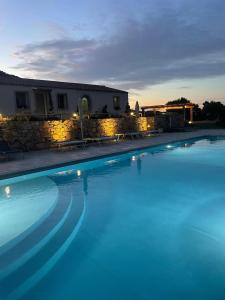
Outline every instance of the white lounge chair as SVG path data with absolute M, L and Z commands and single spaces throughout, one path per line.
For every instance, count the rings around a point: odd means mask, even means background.
M 117 136 L 104 136 L 100 137 L 88 138 L 83 139 L 88 143 L 88 142 L 92 143 L 96 143 L 100 145 L 101 144 L 104 142 L 114 141 L 118 141 L 118 140 Z
M 132 138 L 130 139 L 138 138 L 142 137 L 142 133 L 140 132 L 126 132 L 125 134 L 124 132 L 124 137 L 127 138 Z
M 154 129 L 156 130 L 152 130 L 144 131 L 142 132 L 142 136 L 145 137 L 155 136 L 158 135 L 164 131 L 161 129 Z
M 57 148 L 59 150 L 68 149 L 66 148 L 73 149 L 75 147 L 80 147 L 84 148 L 86 147 L 86 143 L 88 143 L 84 140 L 73 140 L 71 141 L 58 141 L 54 142 L 51 144 L 52 146 Z

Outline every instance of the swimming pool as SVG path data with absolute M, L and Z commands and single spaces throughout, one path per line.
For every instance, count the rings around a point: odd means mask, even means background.
M 0 299 L 8 299 L 43 300 L 47 299 L 66 300 L 78 300 L 95 299 L 99 300 L 150 299 L 158 300 L 203 299 L 225 299 L 225 137 L 206 137 L 147 149 L 38 173 L 2 180 L 0 188 Z

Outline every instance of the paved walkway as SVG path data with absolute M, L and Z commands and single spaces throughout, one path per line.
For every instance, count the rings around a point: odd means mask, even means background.
M 52 167 L 58 167 L 67 164 L 73 164 L 84 160 L 96 158 L 112 154 L 116 154 L 138 149 L 149 147 L 166 143 L 170 143 L 181 140 L 198 137 L 209 135 L 225 135 L 225 129 L 218 129 L 214 130 L 201 130 L 190 132 L 163 133 L 156 137 L 151 137 L 143 139 L 124 141 L 118 143 L 87 147 L 85 150 L 77 149 L 69 151 L 46 150 L 29 152 L 24 154 L 24 159 L 19 159 L 3 162 L 0 163 L 0 179 L 18 175 L 24 173 L 43 170 Z

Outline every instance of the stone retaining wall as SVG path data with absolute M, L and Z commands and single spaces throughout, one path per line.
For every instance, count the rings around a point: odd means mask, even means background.
M 0 122 L 0 128 L 1 132 L 0 137 L 9 143 L 12 147 L 27 150 L 33 150 L 37 149 L 48 148 L 53 141 L 66 141 L 81 138 L 81 134 L 80 121 L 72 119 L 68 120 L 60 121 L 16 121 L 11 120 Z M 83 120 L 84 136 L 85 137 L 112 136 L 118 133 L 144 131 L 159 128 L 167 129 L 169 122 L 167 116 L 161 116 L 159 121 L 156 117 L 143 117 L 137 118 L 135 117 L 119 118 L 97 119 Z
M 70 119 L 71 120 L 59 121 L 8 121 L 0 122 L 1 133 L 0 137 L 9 143 L 13 148 L 20 148 L 24 150 L 32 150 L 46 148 L 54 141 L 66 141 L 81 138 L 80 122 L 76 120 Z M 129 131 L 140 131 L 149 130 L 154 128 L 154 118 L 137 118 L 133 117 L 131 118 L 121 118 L 99 119 L 83 120 L 84 137 L 111 136 L 115 135 L 117 133 L 121 133 Z
M 9 121 L 0 123 L 1 133 L 1 137 L 10 144 L 13 148 L 20 148 L 24 150 L 31 150 L 45 148 L 53 141 L 60 140 L 67 140 L 73 138 L 74 128 L 73 122 L 69 120 L 64 121 Z

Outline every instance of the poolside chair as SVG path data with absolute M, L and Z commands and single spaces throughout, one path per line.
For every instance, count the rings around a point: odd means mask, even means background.
M 124 135 L 125 138 L 131 138 L 132 139 L 137 138 L 141 138 L 142 137 L 142 133 L 138 131 L 139 132 L 125 132 Z
M 86 143 L 88 143 L 84 140 L 74 140 L 70 141 L 56 141 L 51 143 L 51 145 L 53 148 L 57 148 L 59 150 L 73 149 L 75 147 L 80 148 L 78 147 L 84 148 L 86 147 Z
M 100 145 L 105 142 L 116 141 L 118 141 L 118 137 L 116 136 L 100 136 L 102 137 L 87 138 L 83 139 L 88 143 L 95 143 L 99 145 Z
M 115 133 L 116 140 L 117 142 L 124 139 L 125 138 L 125 134 L 123 133 L 117 133 L 116 135 Z
M 163 130 L 161 129 L 154 129 L 156 130 L 152 130 L 142 131 L 141 133 L 143 137 L 147 137 L 156 136 L 163 132 Z
M 23 159 L 24 155 L 23 157 L 23 151 L 19 149 L 15 149 L 11 148 L 7 142 L 3 140 L 1 141 L 0 142 L 0 155 L 1 159 L 5 159 L 9 160 L 13 155 L 17 154 L 21 154 Z

